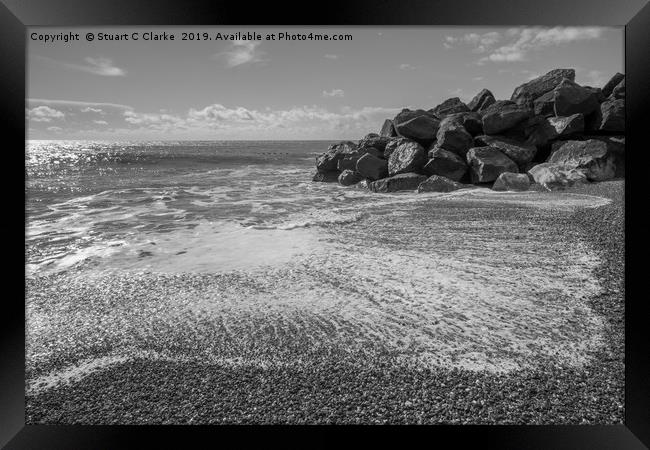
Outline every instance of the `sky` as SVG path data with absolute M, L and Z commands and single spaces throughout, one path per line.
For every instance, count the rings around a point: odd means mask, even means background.
M 369 132 L 378 132 L 385 118 L 391 118 L 404 107 L 429 109 L 453 96 L 467 102 L 484 87 L 490 89 L 497 99 L 509 99 L 515 87 L 554 68 L 575 68 L 577 83 L 601 88 L 613 74 L 624 71 L 623 50 L 623 28 L 583 27 L 511 27 L 489 28 L 465 27 L 169 27 L 29 28 L 26 115 L 28 139 L 153 140 L 264 140 L 359 139 Z M 346 40 L 279 39 L 281 34 L 302 35 L 352 36 Z M 78 32 L 80 41 L 44 41 L 45 35 L 64 35 Z M 145 40 L 145 32 L 174 34 L 175 40 Z M 183 33 L 198 33 L 212 40 L 181 40 Z M 99 40 L 99 34 L 127 35 L 128 40 Z M 88 32 L 94 35 L 92 42 L 85 39 Z

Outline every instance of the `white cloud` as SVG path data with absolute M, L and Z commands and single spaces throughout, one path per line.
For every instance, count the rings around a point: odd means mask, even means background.
M 333 89 L 330 91 L 323 91 L 322 94 L 323 97 L 339 97 L 341 98 L 345 96 L 344 90 L 340 89 Z
M 101 57 L 97 58 L 86 57 L 84 60 L 87 64 L 65 63 L 59 63 L 66 67 L 75 70 L 83 71 L 97 75 L 113 77 L 116 76 L 126 76 L 126 71 L 114 65 L 111 59 Z
M 54 119 L 62 119 L 66 116 L 64 113 L 58 110 L 52 108 L 48 106 L 43 105 L 30 109 L 26 110 L 27 114 L 27 118 L 31 121 L 38 122 L 49 122 Z
M 48 129 L 46 130 L 53 132 L 58 132 L 62 131 L 62 128 L 60 127 L 55 126 L 51 126 L 46 128 Z
M 108 122 L 107 122 L 103 120 L 93 120 L 93 123 L 101 125 L 108 125 Z
M 258 49 L 262 41 L 234 40 L 229 49 L 221 53 L 216 54 L 215 57 L 225 60 L 226 66 L 230 68 L 246 64 L 265 61 L 263 58 L 264 53 Z
M 325 54 L 324 56 L 325 58 L 334 60 L 339 59 L 339 55 L 333 54 Z
M 608 76 L 604 72 L 597 70 L 587 70 L 580 68 L 576 68 L 576 77 L 580 85 L 586 85 L 594 87 L 602 87 L 608 80 Z
M 468 44 L 474 47 L 473 51 L 477 53 L 482 53 L 486 51 L 501 39 L 501 34 L 498 32 L 488 32 L 483 34 L 475 33 L 468 33 L 458 37 L 452 36 L 446 36 L 443 45 L 446 49 L 451 49 L 457 44 Z
M 89 107 L 85 107 L 80 110 L 81 112 L 88 113 L 88 112 L 99 113 L 101 114 L 103 112 L 102 109 L 98 108 Z
M 410 65 L 412 64 L 405 63 L 403 65 L 402 63 L 399 67 L 400 70 L 413 70 L 417 67 Z

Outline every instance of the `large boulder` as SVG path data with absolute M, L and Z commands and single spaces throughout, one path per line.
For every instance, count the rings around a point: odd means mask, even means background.
M 613 90 L 610 96 L 614 99 L 624 99 L 625 97 L 625 79 L 623 79 Z
M 390 137 L 382 136 L 378 135 L 374 133 L 370 133 L 358 142 L 358 148 L 361 150 L 367 148 L 374 148 L 378 150 L 382 155 L 384 151 L 387 144 L 391 139 Z
M 554 69 L 545 74 L 527 82 L 517 87 L 514 91 L 510 100 L 520 105 L 529 105 L 536 99 L 548 92 L 553 90 L 565 78 L 571 81 L 575 80 L 575 69 Z
M 368 183 L 368 188 L 370 191 L 383 193 L 407 190 L 413 191 L 413 190 L 417 189 L 420 184 L 428 178 L 426 176 L 414 173 L 403 173 Z
M 350 170 L 345 170 L 340 173 L 338 178 L 338 182 L 343 186 L 348 186 L 356 184 L 362 181 L 365 178 L 357 172 Z
M 547 162 L 533 166 L 528 172 L 535 182 L 539 184 L 548 190 L 562 189 L 571 186 L 576 183 L 588 182 L 584 172 L 572 166 L 566 166 L 562 164 L 552 163 Z
M 426 152 L 424 148 L 416 142 L 407 142 L 398 146 L 388 159 L 388 171 L 391 176 L 402 173 L 415 172 L 421 172 L 422 168 L 426 162 Z
M 582 170 L 588 180 L 593 181 L 602 181 L 614 178 L 616 170 L 614 156 L 609 150 L 607 143 L 601 140 L 592 139 L 581 141 L 572 140 L 554 143 L 552 152 L 548 160 L 549 163 L 554 163 Z
M 439 119 L 431 113 L 426 111 L 420 110 L 413 111 L 409 110 L 402 110 L 395 118 L 393 122 L 396 131 L 399 136 L 405 137 L 413 140 L 426 147 L 430 145 L 436 138 L 436 134 L 438 130 L 440 123 Z
M 456 181 L 460 180 L 464 176 L 467 171 L 468 167 L 464 159 L 452 152 L 435 146 L 432 151 L 430 151 L 428 156 L 430 158 L 423 168 L 424 173 L 431 176 L 435 175 L 439 175 L 450 179 Z
M 437 135 L 437 140 L 436 145 L 441 148 L 451 151 L 463 157 L 472 146 L 473 140 L 472 136 L 459 121 L 457 116 L 453 116 L 442 119 Z
M 594 115 L 589 128 L 594 131 L 599 131 L 611 133 L 625 133 L 625 99 L 609 99 L 602 103 Z
M 442 119 L 451 114 L 459 113 L 464 112 L 470 112 L 470 110 L 466 104 L 461 101 L 458 97 L 454 97 L 446 100 L 429 111 L 438 117 Z
M 583 87 L 568 79 L 563 79 L 560 83 L 554 90 L 554 111 L 556 116 L 568 116 L 579 113 L 587 115 L 593 112 L 599 108 L 598 95 L 593 91 Z
M 500 174 L 491 188 L 496 191 L 525 191 L 529 189 L 530 183 L 530 179 L 528 175 L 524 173 L 519 173 L 505 172 Z
M 336 144 L 330 145 L 327 151 L 316 158 L 316 167 L 318 171 L 324 173 L 337 170 L 338 162 L 341 159 L 347 156 L 354 154 L 358 149 L 357 145 L 350 141 L 343 141 Z
M 578 113 L 565 117 L 551 117 L 547 119 L 548 124 L 550 125 L 551 133 L 550 139 L 564 138 L 583 133 L 585 129 L 585 122 L 583 114 Z
M 383 158 L 388 160 L 391 154 L 401 145 L 405 143 L 416 142 L 408 138 L 400 137 L 396 137 L 391 139 L 389 143 L 386 146 L 384 151 Z
M 537 152 L 537 147 L 530 144 L 521 142 L 501 136 L 494 136 L 483 135 L 475 137 L 474 142 L 475 146 L 482 147 L 487 146 L 495 148 L 499 150 L 511 160 L 515 162 L 518 166 L 522 166 L 533 160 Z
M 470 110 L 474 112 L 479 112 L 485 109 L 497 101 L 489 89 L 482 89 L 467 105 Z
M 614 89 L 620 82 L 624 80 L 625 76 L 624 75 L 620 73 L 616 73 L 605 85 L 602 89 L 602 92 L 605 97 L 609 97 L 612 93 Z
M 498 101 L 482 112 L 483 133 L 488 134 L 498 134 L 511 128 L 523 121 L 533 116 L 533 109 L 527 106 L 518 105 L 510 101 Z
M 381 136 L 388 137 L 392 137 L 397 136 L 397 134 L 393 125 L 393 121 L 389 119 L 386 119 L 383 124 L 380 133 Z
M 553 90 L 544 94 L 537 98 L 533 102 L 533 109 L 535 115 L 547 116 L 553 116 L 555 113 L 554 105 L 555 93 Z
M 356 166 L 356 171 L 364 177 L 373 180 L 377 180 L 386 177 L 388 174 L 388 162 L 371 154 L 365 154 L 358 159 Z
M 356 164 L 359 158 L 366 154 L 370 154 L 378 158 L 383 158 L 383 152 L 379 150 L 374 147 L 359 147 L 351 153 L 338 160 L 337 166 L 337 170 L 341 171 L 346 170 L 356 170 Z
M 470 167 L 470 172 L 472 183 L 484 183 L 496 180 L 501 173 L 506 172 L 518 172 L 518 167 L 516 163 L 510 159 L 499 150 L 493 147 L 486 146 L 484 147 L 475 147 L 469 150 L 467 154 L 467 161 Z
M 312 181 L 317 182 L 336 182 L 338 179 L 339 175 L 339 171 L 331 171 L 323 172 L 317 171 L 314 175 L 312 179 Z
M 470 187 L 466 185 L 440 175 L 433 175 L 418 185 L 417 190 L 419 193 L 424 192 L 449 192 L 468 187 Z

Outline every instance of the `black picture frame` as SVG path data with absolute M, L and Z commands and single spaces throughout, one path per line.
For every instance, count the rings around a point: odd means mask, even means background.
M 320 4 L 295 5 L 267 2 L 252 6 L 246 2 L 146 0 L 0 0 L 0 92 L 3 126 L 4 196 L 8 214 L 0 223 L 5 251 L 4 316 L 0 330 L 0 445 L 9 449 L 38 448 L 143 448 L 162 442 L 170 444 L 200 437 L 237 433 L 240 445 L 269 431 L 258 426 L 253 434 L 240 427 L 188 427 L 142 426 L 138 427 L 25 425 L 24 388 L 25 329 L 24 304 L 24 242 L 17 237 L 25 234 L 24 197 L 17 192 L 23 178 L 18 167 L 24 167 L 26 26 L 163 25 L 419 25 L 507 26 L 512 25 L 574 25 L 625 26 L 626 113 L 628 153 L 635 156 L 634 166 L 626 160 L 626 307 L 626 351 L 625 424 L 609 426 L 439 426 L 411 428 L 364 427 L 360 429 L 383 438 L 389 435 L 407 438 L 406 433 L 427 434 L 426 443 L 434 444 L 453 438 L 454 447 L 470 444 L 498 448 L 634 449 L 650 445 L 650 373 L 647 325 L 643 307 L 648 294 L 633 295 L 635 285 L 641 278 L 642 266 L 631 264 L 634 255 L 642 251 L 634 240 L 632 224 L 647 229 L 644 212 L 632 207 L 632 195 L 644 178 L 635 154 L 648 153 L 644 125 L 649 123 L 650 79 L 650 4 L 645 0 L 612 1 L 600 0 L 434 0 L 430 1 L 368 0 L 352 2 L 333 0 Z M 303 440 L 305 445 L 319 440 L 324 428 L 306 428 L 312 436 Z

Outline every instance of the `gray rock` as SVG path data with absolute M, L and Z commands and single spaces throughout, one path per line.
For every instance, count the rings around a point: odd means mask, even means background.
M 526 106 L 518 105 L 510 101 L 498 101 L 482 112 L 483 133 L 490 135 L 497 134 L 512 128 L 523 121 L 533 116 L 533 109 Z
M 430 158 L 423 168 L 423 172 L 430 176 L 437 175 L 445 177 L 455 181 L 459 180 L 464 176 L 468 169 L 467 163 L 461 157 L 454 153 L 438 147 L 434 147 L 434 149 L 430 151 L 428 156 Z
M 408 138 L 400 137 L 396 137 L 391 139 L 391 140 L 386 146 L 384 152 L 384 159 L 388 160 L 390 156 L 397 148 L 399 146 L 405 143 L 414 143 L 416 142 Z
M 386 119 L 383 124 L 380 133 L 381 136 L 388 137 L 393 137 L 397 136 L 397 134 L 393 125 L 393 121 L 389 119 Z
M 528 172 L 535 182 L 541 185 L 548 190 L 562 189 L 573 185 L 577 183 L 587 182 L 587 179 L 583 171 L 571 166 L 566 166 L 562 164 L 552 163 L 546 162 L 533 166 Z
M 600 108 L 596 111 L 593 122 L 589 128 L 596 131 L 601 131 L 619 133 L 625 133 L 625 99 L 608 99 L 600 105 Z
M 479 112 L 487 108 L 492 104 L 496 102 L 496 100 L 492 93 L 487 89 L 482 89 L 467 105 L 470 110 L 474 112 Z
M 554 103 L 555 94 L 553 90 L 544 94 L 533 101 L 533 107 L 535 115 L 547 116 L 552 116 L 555 114 Z
M 555 69 L 543 75 L 527 82 L 517 87 L 511 96 L 511 100 L 521 105 L 528 105 L 536 99 L 548 92 L 551 91 L 565 78 L 571 81 L 575 79 L 575 69 Z
M 472 135 L 467 131 L 458 119 L 458 117 L 448 117 L 443 119 L 437 134 L 437 146 L 453 152 L 463 157 L 465 156 L 468 150 L 472 147 L 473 141 Z
M 329 146 L 328 151 L 320 155 L 316 159 L 316 167 L 318 171 L 324 173 L 337 170 L 338 162 L 341 159 L 347 156 L 354 154 L 358 149 L 356 144 L 350 141 L 342 141 L 342 142 L 335 144 Z
M 483 135 L 475 137 L 474 142 L 475 146 L 482 147 L 487 146 L 495 148 L 499 150 L 511 160 L 515 162 L 518 166 L 522 166 L 533 160 L 537 152 L 537 147 L 530 144 L 521 142 L 501 136 L 494 136 Z
M 468 187 L 468 186 L 450 179 L 443 176 L 437 175 L 433 175 L 427 179 L 420 184 L 417 189 L 418 192 L 449 192 Z
M 578 141 L 572 140 L 554 143 L 552 152 L 548 160 L 549 163 L 554 163 L 581 170 L 589 181 L 602 181 L 610 179 L 615 176 L 616 168 L 613 154 L 609 150 L 607 143 L 601 140 L 592 139 L 584 141 Z
M 365 178 L 357 172 L 350 170 L 345 170 L 341 172 L 338 178 L 338 182 L 343 186 L 348 186 L 356 184 L 362 181 Z
M 377 180 L 386 177 L 388 174 L 388 162 L 371 154 L 365 154 L 358 159 L 356 166 L 356 171 L 364 177 L 373 180 Z
M 614 89 L 620 82 L 624 80 L 625 76 L 624 75 L 620 73 L 616 73 L 605 85 L 602 89 L 602 92 L 605 97 L 609 97 Z
M 358 146 L 359 149 L 374 148 L 378 150 L 382 155 L 388 142 L 390 142 L 391 138 L 383 136 L 380 136 L 374 133 L 371 133 L 359 141 Z
M 553 130 L 551 139 L 562 138 L 578 134 L 584 133 L 585 129 L 585 122 L 583 114 L 578 113 L 567 117 L 553 117 L 546 119 Z
M 404 110 L 396 116 L 393 122 L 398 135 L 404 137 L 414 140 L 424 146 L 429 146 L 435 140 L 440 122 L 434 115 L 426 111 L 420 110 L 414 111 Z
M 356 164 L 359 158 L 366 154 L 370 154 L 374 156 L 379 158 L 383 158 L 383 152 L 373 147 L 365 147 L 361 148 L 359 147 L 351 153 L 338 160 L 337 166 L 337 170 L 341 171 L 344 170 L 356 170 Z
M 415 172 L 421 172 L 422 168 L 426 162 L 426 151 L 422 146 L 415 142 L 407 142 L 400 145 L 393 151 L 388 160 L 388 171 L 391 176 L 402 173 Z
M 370 191 L 383 193 L 407 190 L 411 191 L 416 190 L 421 183 L 427 179 L 427 176 L 414 173 L 403 173 L 368 183 L 368 188 Z
M 493 190 L 498 191 L 525 191 L 529 189 L 530 183 L 530 179 L 528 175 L 524 173 L 518 173 L 504 172 L 499 175 L 492 187 Z
M 464 112 L 470 112 L 469 107 L 461 101 L 458 97 L 454 97 L 446 100 L 442 103 L 438 105 L 431 110 L 430 111 L 438 117 L 442 119 L 451 114 L 459 113 Z
M 496 148 L 487 146 L 485 147 L 475 147 L 469 150 L 467 154 L 467 161 L 470 167 L 470 172 L 472 183 L 484 183 L 496 180 L 501 173 L 506 172 L 518 172 L 518 165 Z
M 622 79 L 620 83 L 614 88 L 610 96 L 614 99 L 624 99 L 625 97 L 625 79 Z
M 317 182 L 335 182 L 337 181 L 339 176 L 339 172 L 337 171 L 331 171 L 323 172 L 317 171 L 314 175 L 312 179 L 312 181 Z
M 598 95 L 589 89 L 583 87 L 568 79 L 563 79 L 560 83 L 554 90 L 554 111 L 556 116 L 568 116 L 579 113 L 587 115 L 595 111 L 599 108 Z

